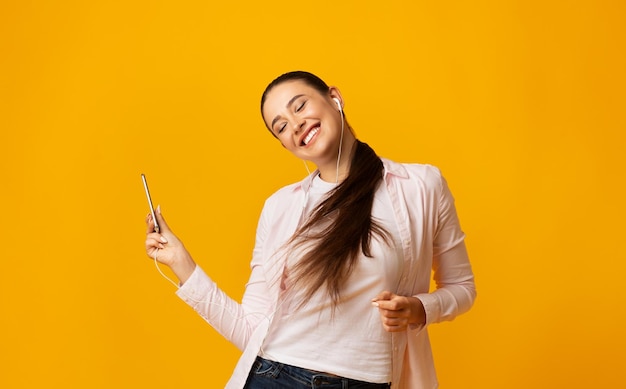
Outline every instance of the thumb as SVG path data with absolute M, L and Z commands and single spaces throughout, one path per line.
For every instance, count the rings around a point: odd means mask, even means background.
M 378 302 L 376 301 L 390 300 L 392 299 L 394 295 L 392 292 L 388 291 L 382 291 L 374 298 L 372 300 L 373 303 Z
M 171 232 L 171 231 L 164 218 L 161 212 L 161 210 L 160 205 L 158 205 L 155 211 L 155 215 L 160 228 L 160 233 L 167 232 Z

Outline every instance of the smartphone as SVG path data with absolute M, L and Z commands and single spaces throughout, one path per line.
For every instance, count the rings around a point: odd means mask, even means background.
M 160 232 L 160 230 L 155 214 L 154 209 L 149 190 L 145 174 L 142 173 L 141 176 L 145 192 L 152 217 L 152 218 L 154 222 L 154 231 L 158 233 Z

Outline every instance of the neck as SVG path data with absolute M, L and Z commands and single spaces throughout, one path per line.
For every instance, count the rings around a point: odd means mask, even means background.
M 329 158 L 328 163 L 320 164 L 317 167 L 320 173 L 320 177 L 325 181 L 330 182 L 342 182 L 348 175 L 354 147 L 356 140 L 351 131 L 346 131 L 342 144 L 341 153 L 337 149 L 337 155 L 333 158 Z M 337 164 L 338 157 L 340 162 Z

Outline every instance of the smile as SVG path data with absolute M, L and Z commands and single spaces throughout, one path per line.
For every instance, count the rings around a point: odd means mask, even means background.
M 302 141 L 303 146 L 304 145 L 307 145 L 312 139 L 313 137 L 319 133 L 320 127 L 315 127 L 307 133 L 307 134 Z

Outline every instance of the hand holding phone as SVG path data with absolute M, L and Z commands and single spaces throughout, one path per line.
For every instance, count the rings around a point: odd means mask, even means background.
M 157 221 L 155 214 L 154 209 L 149 190 L 145 174 L 142 173 L 141 176 L 147 199 L 151 214 L 154 224 L 154 231 L 158 233 L 160 232 L 160 228 Z

